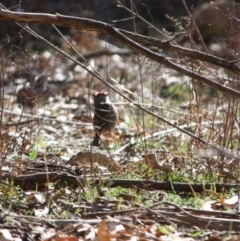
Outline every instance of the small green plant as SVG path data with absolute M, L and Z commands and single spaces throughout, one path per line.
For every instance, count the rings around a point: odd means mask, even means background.
M 184 84 L 171 84 L 173 85 L 166 86 L 161 88 L 159 96 L 162 98 L 170 98 L 179 102 L 186 101 L 188 101 L 191 93 L 190 87 L 188 85 Z
M 29 157 L 33 160 L 35 160 L 37 156 L 37 152 L 36 149 L 34 149 L 30 152 Z

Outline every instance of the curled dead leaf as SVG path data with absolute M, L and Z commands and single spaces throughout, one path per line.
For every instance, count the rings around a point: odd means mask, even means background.
M 92 166 L 98 166 L 98 165 L 106 167 L 109 171 L 119 171 L 121 168 L 116 162 L 113 158 L 114 157 L 104 154 L 100 153 L 86 152 L 79 152 L 79 153 L 72 157 L 68 162 L 68 164 L 73 165 L 91 166 L 92 163 Z M 98 164 L 93 164 L 96 163 Z
M 158 161 L 155 153 L 151 153 L 144 155 L 144 157 L 143 162 L 149 166 L 150 166 L 154 169 L 158 169 L 160 170 L 169 173 L 167 172 L 172 172 L 172 165 L 168 163 L 166 163 L 160 164 Z
M 115 240 L 115 236 L 110 233 L 107 227 L 107 225 L 104 219 L 100 224 L 99 224 L 97 233 L 97 237 L 99 241 L 108 241 Z

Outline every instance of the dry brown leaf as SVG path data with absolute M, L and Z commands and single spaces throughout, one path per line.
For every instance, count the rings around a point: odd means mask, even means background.
M 89 152 L 79 152 L 79 153 L 72 157 L 68 162 L 68 164 L 73 165 L 90 166 L 94 166 L 94 163 L 97 163 L 98 165 L 106 167 L 109 171 L 118 171 L 121 169 L 119 165 L 115 162 L 111 156 L 107 156 L 106 154 Z
M 233 208 L 237 205 L 239 197 L 237 196 L 239 195 L 236 195 L 228 199 L 223 199 L 223 202 L 221 204 L 227 208 L 235 209 Z
M 3 241 L 9 241 L 13 240 L 12 237 L 11 232 L 10 234 L 9 230 L 5 229 L 0 229 L 0 240 Z
M 52 237 L 48 239 L 42 240 L 43 241 L 79 241 L 79 239 L 77 237 L 73 236 L 68 236 L 64 234 L 57 234 Z
M 100 224 L 99 224 L 97 233 L 97 237 L 99 241 L 110 241 L 114 240 L 115 236 L 109 233 L 106 222 L 105 221 L 104 219 Z
M 167 172 L 167 173 L 172 171 L 172 165 L 167 163 L 162 164 L 161 165 L 158 161 L 156 157 L 156 154 L 155 153 L 151 153 L 144 155 L 144 157 L 143 162 L 147 165 L 154 169 L 158 169 L 162 171 Z
M 137 196 L 131 194 L 125 193 L 121 193 L 116 197 L 121 198 L 126 201 L 135 201 L 137 197 Z
M 205 202 L 200 209 L 203 210 L 207 211 L 211 211 L 216 210 L 215 205 L 216 205 L 216 201 L 212 200 L 208 200 L 210 201 Z

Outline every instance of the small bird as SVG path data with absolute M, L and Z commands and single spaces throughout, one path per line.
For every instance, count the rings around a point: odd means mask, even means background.
M 116 108 L 114 104 L 110 101 L 108 92 L 98 92 L 94 97 L 94 106 L 95 110 L 93 119 L 93 123 L 96 134 L 93 141 L 91 145 L 93 146 L 97 146 L 99 145 L 100 135 L 107 132 L 111 132 L 113 130 L 117 123 L 118 117 L 118 113 Z

